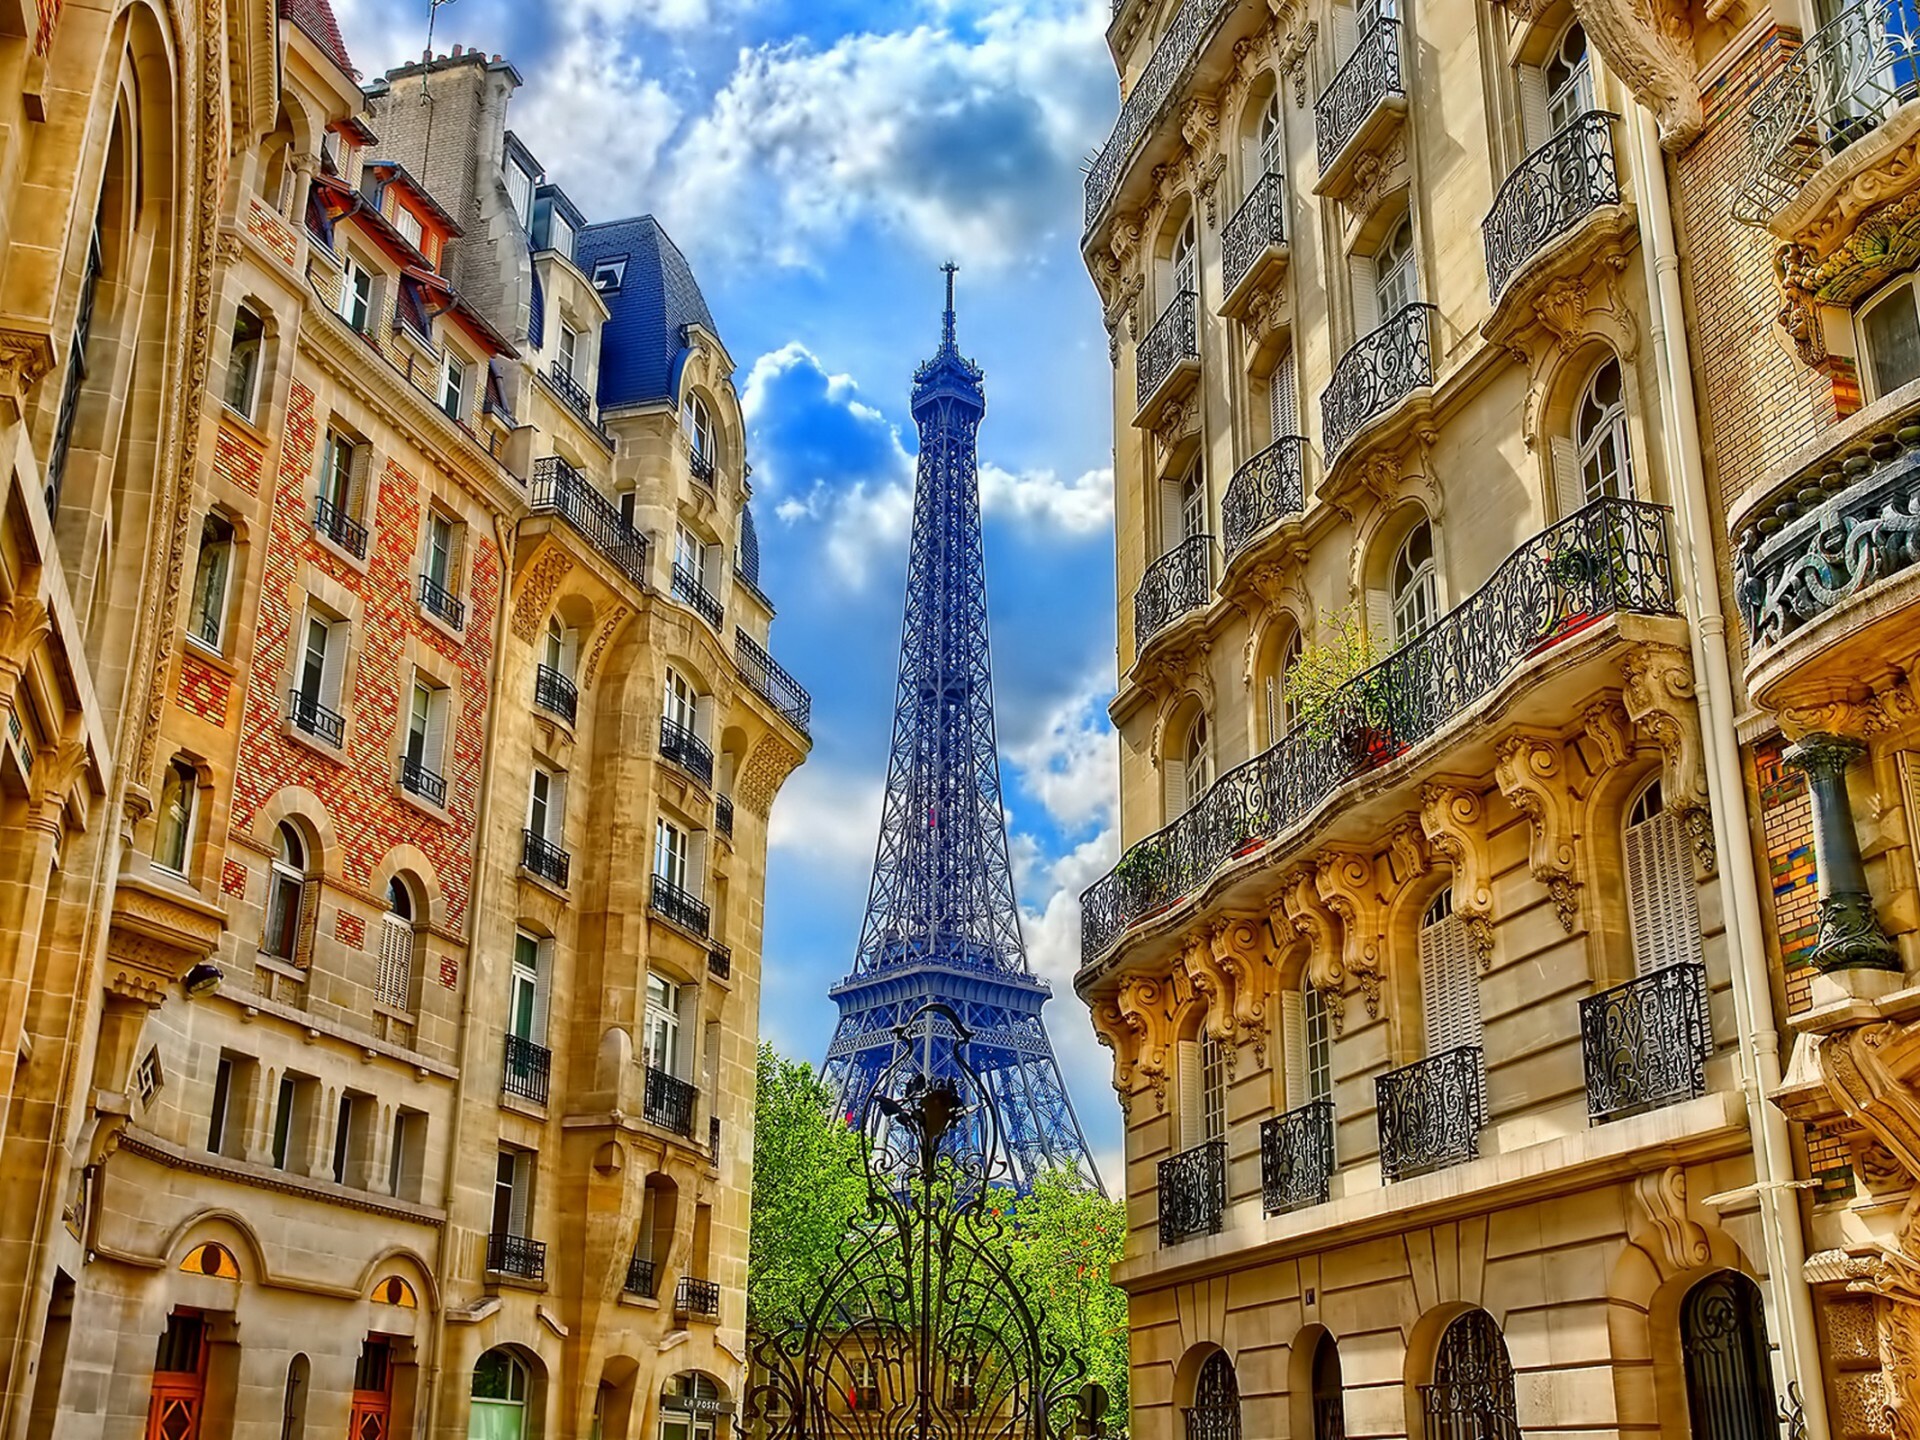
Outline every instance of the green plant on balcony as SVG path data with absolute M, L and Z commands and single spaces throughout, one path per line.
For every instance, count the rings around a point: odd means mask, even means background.
M 1116 884 L 1125 902 L 1134 907 L 1151 907 L 1155 902 L 1154 891 L 1162 876 L 1162 848 L 1152 840 L 1137 843 L 1123 854 L 1113 872 Z
M 1307 641 L 1287 673 L 1286 685 L 1296 716 L 1290 733 L 1301 735 L 1303 742 L 1314 747 L 1342 746 L 1358 761 L 1392 744 L 1388 677 L 1376 668 L 1393 653 L 1391 648 L 1366 628 L 1356 605 L 1330 616 L 1320 638 Z

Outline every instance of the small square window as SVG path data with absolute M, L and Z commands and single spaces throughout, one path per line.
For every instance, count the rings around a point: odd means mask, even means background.
M 617 259 L 604 260 L 596 263 L 592 275 L 592 283 L 597 292 L 604 294 L 618 292 L 623 284 L 627 261 L 624 256 Z
M 449 349 L 444 355 L 442 368 L 440 406 L 451 419 L 460 420 L 464 413 L 464 399 L 468 368 L 466 362 Z
M 1920 307 L 1916 307 L 1915 278 L 1911 273 L 1890 286 L 1861 311 L 1860 324 L 1866 376 L 1871 386 L 1870 399 L 1878 399 L 1920 377 Z

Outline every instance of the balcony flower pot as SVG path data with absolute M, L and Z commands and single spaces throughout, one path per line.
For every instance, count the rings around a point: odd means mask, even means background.
M 1171 898 L 1155 894 L 1162 879 L 1162 853 L 1159 846 L 1149 843 L 1135 845 L 1125 853 L 1115 867 L 1114 874 L 1116 885 L 1127 910 L 1138 912 L 1142 918 L 1167 906 Z

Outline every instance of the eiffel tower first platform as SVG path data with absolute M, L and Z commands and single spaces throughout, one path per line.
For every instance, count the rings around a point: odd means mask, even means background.
M 956 349 L 953 266 L 949 263 L 941 345 L 916 372 L 911 409 L 920 440 L 891 757 L 870 894 L 853 971 L 830 991 L 841 1011 L 824 1072 L 844 1114 L 858 1115 L 876 1078 L 896 1054 L 897 1030 L 930 1001 L 948 1005 L 972 1035 L 967 1061 L 986 1087 L 1000 1116 L 999 1172 L 1023 1192 L 1046 1170 L 1065 1166 L 1095 1188 L 1101 1186 L 1041 1018 L 1051 987 L 1029 970 L 1012 884 L 994 725 L 976 438 L 985 410 L 982 370 Z M 951 1046 L 927 1052 L 935 1081 Z

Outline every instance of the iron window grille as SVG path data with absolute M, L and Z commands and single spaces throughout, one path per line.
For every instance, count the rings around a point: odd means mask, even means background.
M 1328 1202 L 1334 1163 L 1333 1105 L 1330 1099 L 1317 1099 L 1263 1122 L 1260 1132 L 1263 1204 L 1267 1216 Z
M 1212 596 L 1212 536 L 1199 533 L 1186 538 L 1152 563 L 1147 569 L 1134 596 L 1135 648 L 1139 651 L 1155 635 L 1181 617 L 1206 607 Z
M 563 888 L 568 885 L 570 869 L 569 853 L 533 830 L 524 830 L 522 865 L 533 874 Z
M 316 531 L 357 559 L 365 559 L 368 537 L 368 528 L 350 516 L 330 499 L 320 498 L 316 500 L 314 523 Z
M 1341 357 L 1320 400 L 1325 455 L 1329 463 L 1366 424 L 1384 414 L 1417 389 L 1432 385 L 1431 324 L 1433 305 L 1417 302 L 1406 306 L 1359 340 Z
M 306 694 L 299 690 L 293 690 L 289 697 L 289 719 L 295 727 L 335 748 L 342 747 L 344 734 L 344 718 L 321 703 L 317 695 Z
M 534 696 L 535 705 L 571 723 L 575 720 L 577 709 L 577 688 L 573 680 L 560 671 L 541 663 L 536 670 Z
M 419 600 L 423 607 L 455 629 L 463 628 L 464 623 L 465 602 L 446 587 L 427 575 L 421 575 L 419 579 Z
M 736 630 L 736 658 L 743 678 L 753 690 L 804 735 L 809 734 L 811 701 L 808 692 L 756 642 L 742 630 Z
M 1221 243 L 1224 293 L 1231 295 L 1265 252 L 1285 246 L 1286 183 L 1282 175 L 1268 172 L 1257 181 L 1223 231 Z
M 1196 1235 L 1218 1233 L 1222 1227 L 1225 1205 L 1225 1140 L 1209 1140 L 1160 1162 L 1158 1172 L 1160 1244 L 1165 1248 Z
M 711 625 L 718 629 L 722 624 L 723 610 L 720 601 L 704 584 L 700 576 L 676 562 L 672 572 L 672 592 L 675 597 L 686 602 Z
M 1611 140 L 1611 126 L 1618 116 L 1597 110 L 1577 117 L 1520 163 L 1507 178 L 1482 226 L 1491 300 L 1497 304 L 1513 275 L 1530 259 L 1603 205 L 1619 204 L 1621 195 Z
M 651 877 L 650 908 L 656 913 L 674 923 L 703 936 L 707 934 L 710 917 L 709 906 L 665 877 L 656 873 Z
M 1300 436 L 1283 436 L 1239 467 L 1223 495 L 1221 509 L 1224 552 L 1229 561 L 1257 535 L 1286 517 L 1301 514 L 1305 507 L 1304 464 L 1306 441 Z
M 545 1269 L 545 1246 L 543 1242 L 527 1237 L 504 1232 L 493 1232 L 488 1236 L 487 1269 L 491 1272 L 533 1282 L 543 1281 Z
M 427 767 L 420 758 L 403 754 L 400 765 L 400 783 L 405 790 L 438 807 L 444 807 L 446 799 L 446 782 L 444 777 Z
M 1434 1383 L 1419 1387 L 1426 1440 L 1520 1440 L 1514 1371 L 1504 1341 L 1492 1317 L 1481 1309 L 1463 1313 L 1448 1326 L 1437 1357 Z
M 655 1295 L 656 1279 L 656 1266 L 653 1260 L 634 1257 L 630 1259 L 624 1284 L 625 1293 L 650 1299 Z
M 1184 1411 L 1185 1427 L 1184 1440 L 1241 1440 L 1242 1430 L 1241 1406 L 1236 1374 L 1231 1360 L 1224 1351 L 1214 1351 L 1204 1362 L 1195 1383 L 1194 1403 Z
M 1655 970 L 1581 1000 L 1580 1011 L 1589 1119 L 1595 1125 L 1699 1096 L 1705 1092 L 1705 1063 L 1711 1047 L 1705 968 L 1699 962 L 1682 962 Z
M 697 1093 L 693 1085 L 657 1067 L 649 1067 L 646 1072 L 643 1108 L 643 1115 L 648 1122 L 684 1137 L 690 1137 L 693 1132 L 693 1115 Z
M 720 1289 L 717 1282 L 691 1277 L 682 1277 L 677 1284 L 674 1305 L 675 1314 L 703 1318 L 716 1318 L 720 1310 Z
M 710 1157 L 717 1165 L 720 1146 L 721 1126 L 721 1118 L 717 1115 L 709 1115 L 708 1140 Z
M 1484 1057 L 1480 1046 L 1460 1046 L 1376 1077 L 1376 1108 L 1383 1179 L 1393 1182 L 1478 1158 L 1479 1135 L 1488 1118 Z
M 693 730 L 669 718 L 663 717 L 661 724 L 660 746 L 662 756 L 707 786 L 712 786 L 713 752 Z
M 1316 152 L 1319 172 L 1324 175 L 1333 170 L 1341 154 L 1376 110 L 1391 95 L 1405 95 L 1401 68 L 1400 21 L 1382 14 L 1359 35 L 1354 49 L 1315 104 Z
M 714 941 L 710 946 L 708 953 L 708 967 L 710 975 L 724 980 L 730 979 L 732 955 L 730 947 Z
M 1197 319 L 1198 299 L 1194 291 L 1184 289 L 1173 298 L 1136 348 L 1136 406 L 1144 406 L 1181 361 L 1198 359 Z
M 731 839 L 734 832 L 734 804 L 731 796 L 719 793 L 715 798 L 715 828 L 722 835 Z
M 559 516 L 630 581 L 644 589 L 650 543 L 587 478 L 557 455 L 536 460 L 529 495 L 531 512 Z
M 692 478 L 703 485 L 711 487 L 715 474 L 715 466 L 712 457 L 700 449 L 696 447 L 689 450 L 689 468 Z
M 505 1036 L 503 1087 L 505 1093 L 545 1105 L 549 1096 L 551 1058 L 548 1048 L 523 1037 L 510 1033 Z

